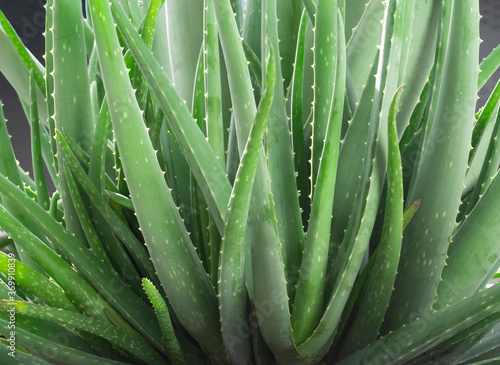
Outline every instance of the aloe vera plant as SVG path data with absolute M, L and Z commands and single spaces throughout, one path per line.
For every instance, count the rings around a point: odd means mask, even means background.
M 477 93 L 500 65 L 498 49 L 479 63 L 479 1 L 350 0 L 231 0 L 87 0 L 85 13 L 79 0 L 48 0 L 46 5 L 45 62 L 42 66 L 28 50 L 0 11 L 0 70 L 17 92 L 30 125 L 34 175 L 30 177 L 16 161 L 2 108 L 0 112 L 0 337 L 2 364 L 429 364 L 479 364 L 500 361 L 500 286 L 488 284 L 500 268 L 500 137 L 500 85 L 495 88 L 485 106 L 476 111 Z

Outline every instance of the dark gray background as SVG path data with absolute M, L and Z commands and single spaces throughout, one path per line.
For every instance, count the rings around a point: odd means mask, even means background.
M 44 28 L 44 8 L 45 0 L 0 0 L 0 8 L 17 31 L 23 41 L 32 52 L 43 64 L 44 42 L 43 34 Z M 16 155 L 22 167 L 27 171 L 31 171 L 31 162 L 29 128 L 23 111 L 19 103 L 15 92 L 0 73 L 0 99 L 4 104 L 4 110 L 8 123 L 8 127 L 11 134 Z M 481 23 L 481 37 L 484 41 L 481 45 L 481 59 L 485 57 L 490 51 L 500 43 L 500 0 L 480 0 L 480 10 L 483 17 Z M 479 94 L 483 98 L 490 94 L 496 84 L 496 80 L 490 80 Z

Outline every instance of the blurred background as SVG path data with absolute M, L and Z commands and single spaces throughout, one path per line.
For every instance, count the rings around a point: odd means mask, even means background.
M 43 65 L 44 41 L 43 33 L 45 25 L 45 13 L 44 6 L 47 0 L 0 0 L 0 8 L 4 13 L 18 33 L 25 44 Z M 23 111 L 15 92 L 0 73 L 0 99 L 3 103 L 5 115 L 8 121 L 8 128 L 13 140 L 16 156 L 21 166 L 27 171 L 31 171 L 31 161 L 29 127 Z M 481 45 L 480 59 L 484 58 L 488 53 L 500 43 L 500 0 L 480 0 L 480 11 L 482 15 L 481 24 L 481 37 L 483 41 Z M 498 71 L 479 93 L 480 98 L 478 105 L 484 103 L 485 96 L 489 95 L 495 86 L 500 75 Z

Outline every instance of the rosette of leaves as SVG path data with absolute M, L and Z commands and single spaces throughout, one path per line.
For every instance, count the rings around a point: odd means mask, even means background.
M 488 284 L 500 267 L 499 87 L 495 87 L 484 107 L 476 111 L 477 94 L 500 64 L 498 49 L 479 64 L 479 1 L 351 0 L 250 0 L 245 2 L 222 0 L 88 0 L 84 16 L 79 0 L 49 0 L 46 6 L 45 61 L 42 66 L 25 47 L 5 17 L 0 12 L 0 70 L 16 90 L 30 124 L 34 174 L 30 178 L 16 162 L 3 112 L 0 116 L 0 253 L 1 363 L 58 364 L 429 364 L 479 364 L 499 362 L 500 286 Z

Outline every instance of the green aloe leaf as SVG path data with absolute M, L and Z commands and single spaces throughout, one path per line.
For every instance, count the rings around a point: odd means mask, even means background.
M 295 55 L 298 36 L 298 31 L 303 11 L 303 5 L 300 1 L 292 0 L 278 0 L 276 3 L 276 18 L 278 21 L 279 52 L 281 59 L 281 65 L 283 81 L 283 90 L 287 90 L 290 85 L 293 73 Z
M 262 141 L 272 106 L 276 74 L 276 66 L 272 46 L 270 45 L 270 56 L 267 66 L 265 89 L 257 112 L 255 122 L 253 126 L 238 169 L 229 205 L 225 228 L 221 246 L 219 277 L 219 295 L 222 333 L 229 360 L 234 363 L 249 363 L 251 355 L 251 347 L 250 338 L 240 335 L 245 332 L 247 312 L 246 304 L 247 298 L 245 287 L 245 248 L 247 232 L 247 222 L 254 178 L 262 148 Z
M 40 128 L 40 123 L 38 111 L 36 92 L 35 75 L 31 70 L 30 79 L 30 114 L 32 162 L 35 184 L 36 182 L 37 201 L 44 209 L 49 210 L 49 195 L 46 182 L 43 165 L 41 142 L 41 134 L 43 129 Z
M 312 128 L 312 141 L 311 152 L 312 156 L 311 165 L 311 183 L 312 197 L 316 187 L 318 170 L 323 151 L 323 144 L 325 140 L 327 128 L 330 120 L 330 112 L 333 101 L 333 96 L 335 81 L 335 70 L 337 63 L 338 46 L 337 42 L 338 34 L 337 13 L 337 0 L 318 0 L 314 35 L 314 98 Z
M 17 326 L 16 331 L 16 344 L 30 353 L 50 363 L 58 363 L 80 365 L 90 365 L 94 364 L 99 365 L 125 365 L 126 363 L 109 359 L 72 348 L 44 338 L 21 328 Z M 5 333 L 9 333 L 8 322 L 4 322 L 0 320 L 0 332 Z M 16 353 L 22 351 L 17 349 Z
M 31 293 L 35 295 L 49 305 L 55 307 L 75 312 L 79 312 L 78 308 L 69 298 L 60 286 L 59 286 L 49 279 L 40 274 L 14 258 L 12 254 L 0 253 L 0 271 L 7 275 L 9 271 L 9 267 L 14 267 L 16 284 L 21 286 Z
M 15 157 L 7 127 L 5 118 L 3 112 L 3 103 L 0 107 L 0 174 L 6 177 L 19 188 L 24 190 L 23 182 L 21 177 L 25 174 L 21 172 Z M 0 199 L 4 207 L 19 220 L 24 224 L 29 224 L 26 219 L 6 198 L 0 194 Z M 43 272 L 24 250 L 23 248 L 16 243 L 13 244 L 19 254 L 20 259 L 29 266 L 39 272 Z M 38 230 L 37 232 L 36 230 L 37 236 L 41 237 Z M 33 228 L 32 224 L 29 228 Z
M 199 0 L 193 0 L 177 1 L 167 0 L 166 3 L 168 11 L 166 12 L 168 32 L 168 45 L 169 49 L 172 74 L 172 82 L 176 85 L 176 89 L 182 99 L 188 105 L 192 104 L 194 77 L 202 44 L 203 34 L 203 1 Z M 143 70 L 144 76 L 147 76 Z
M 12 26 L 7 19 L 2 11 L 0 9 L 0 25 L 3 31 L 8 37 L 12 43 L 16 50 L 19 56 L 27 69 L 34 74 L 34 78 L 41 91 L 45 92 L 44 69 L 32 54 L 28 50 Z
M 153 283 L 147 279 L 143 279 L 142 283 L 145 291 L 147 294 L 155 310 L 161 330 L 162 330 L 164 346 L 168 356 L 173 365 L 181 365 L 185 363 L 183 354 L 180 347 L 171 322 L 169 311 L 167 305 L 161 295 L 155 287 Z
M 402 44 L 407 45 L 407 49 L 402 50 L 402 61 L 407 63 L 400 68 L 399 83 L 405 85 L 405 92 L 401 94 L 399 105 L 399 110 L 396 117 L 398 126 L 398 135 L 401 137 L 406 128 L 414 110 L 420 99 L 421 94 L 427 82 L 435 60 L 435 52 L 437 40 L 437 32 L 442 14 L 442 5 L 440 1 L 434 1 L 422 2 L 413 0 L 406 5 L 406 12 L 405 16 L 411 16 L 411 19 L 407 19 L 404 28 L 407 29 L 407 33 L 403 35 L 403 39 L 408 40 Z M 418 54 L 418 57 L 409 57 L 407 55 Z
M 83 200 L 76 183 L 67 164 L 63 164 L 65 169 L 60 170 L 64 173 L 65 178 L 72 201 L 73 201 L 76 213 L 90 248 L 99 261 L 111 267 L 111 264 L 107 256 L 103 246 L 99 238 L 86 208 Z
M 153 44 L 153 38 L 159 13 L 161 8 L 165 2 L 165 0 L 152 0 L 149 4 L 142 29 L 141 36 L 148 48 L 151 49 Z M 138 68 L 134 68 L 133 85 L 136 90 L 136 98 L 141 110 L 145 111 L 148 94 L 148 85 L 143 75 Z
M 352 1 L 347 1 L 345 4 L 344 16 L 346 39 L 346 43 L 350 39 L 352 34 L 353 30 L 359 22 L 365 11 L 367 6 L 367 0 L 354 0 Z
M 0 349 L 2 363 L 5 365 L 50 365 L 50 363 L 42 359 L 38 358 L 23 351 L 17 351 L 13 353 L 8 344 L 2 341 L 0 343 L 1 351 Z M 10 353 L 15 354 L 15 357 L 8 354 Z
M 205 25 L 204 42 L 204 47 L 205 83 L 205 91 L 206 129 L 208 141 L 214 152 L 216 157 L 223 168 L 225 167 L 225 154 L 223 125 L 221 80 L 219 42 L 218 31 L 213 8 L 212 0 L 206 0 L 204 21 Z
M 69 297 L 79 305 L 86 313 L 97 318 L 106 319 L 102 310 L 104 307 L 109 308 L 109 304 L 95 291 L 85 279 L 78 274 L 64 261 L 35 236 L 30 232 L 6 211 L 4 207 L 0 206 L 0 224 L 13 238 L 20 245 L 29 253 L 33 256 L 36 261 L 65 291 Z M 0 181 L 5 178 L 0 176 Z M 92 298 L 91 302 L 87 298 Z
M 468 297 L 480 289 L 480 285 L 487 279 L 490 272 L 498 269 L 497 254 L 499 247 L 498 237 L 499 231 L 497 222 L 498 212 L 498 201 L 500 194 L 500 180 L 497 174 L 490 186 L 454 237 L 448 250 L 446 264 L 442 273 L 442 280 L 439 284 L 435 301 L 433 306 L 437 309 L 443 308 L 445 305 L 454 303 L 464 297 Z M 489 229 L 477 230 L 477 224 L 483 225 Z
M 393 33 L 398 21 L 402 20 L 396 14 L 404 9 L 398 7 L 397 1 L 390 1 L 386 8 L 384 37 L 380 51 L 376 84 L 364 154 L 360 182 L 357 186 L 353 208 L 345 234 L 331 267 L 327 284 L 324 312 L 318 325 L 310 337 L 297 348 L 303 354 L 325 354 L 332 343 L 341 318 L 342 311 L 347 302 L 367 249 L 372 231 L 374 226 L 386 169 L 387 125 L 390 102 L 388 106 L 390 91 L 396 81 L 394 76 L 388 71 L 395 68 L 399 58 L 401 38 Z
M 495 47 L 486 58 L 483 59 L 479 66 L 480 70 L 478 78 L 478 90 L 482 88 L 490 78 L 500 65 L 500 47 Z
M 418 200 L 414 202 L 411 205 L 406 208 L 403 214 L 403 230 L 404 230 L 416 213 L 420 205 L 421 201 L 422 200 Z
M 248 251 L 252 258 L 252 263 L 245 275 L 252 276 L 247 281 L 247 285 L 252 286 L 253 303 L 268 303 L 273 292 L 274 308 L 267 320 L 261 323 L 260 330 L 268 345 L 278 360 L 290 363 L 300 357 L 295 351 L 291 335 L 289 306 L 287 292 L 287 284 L 278 233 L 278 229 L 266 163 L 262 155 L 257 168 L 249 216 L 249 232 L 252 244 Z M 239 152 L 242 153 L 248 137 L 250 128 L 255 118 L 256 109 L 248 67 L 245 57 L 241 38 L 229 0 L 214 0 L 213 2 L 221 43 L 226 64 L 235 120 L 235 126 Z
M 52 277 L 59 277 L 67 283 L 66 275 L 77 275 L 69 281 L 81 281 L 83 285 L 88 285 L 88 290 L 95 298 L 95 304 L 88 303 L 83 299 L 79 300 L 93 311 L 97 317 L 102 316 L 102 312 L 95 308 L 96 303 L 113 311 L 112 305 L 125 316 L 153 343 L 158 340 L 159 329 L 154 323 L 154 315 L 141 299 L 136 296 L 122 281 L 117 278 L 116 274 L 103 265 L 98 265 L 93 254 L 55 220 L 51 215 L 0 174 L 0 192 L 8 197 L 11 202 L 39 229 L 48 237 L 57 249 L 61 251 L 79 270 L 79 275 L 71 269 L 70 274 L 61 274 L 52 267 L 51 260 L 57 259 L 58 265 L 66 264 L 63 260 L 23 227 L 8 214 L 1 214 L 5 221 L 21 237 L 19 241 L 37 251 L 32 255 L 38 259 L 43 254 L 45 269 Z M 106 299 L 106 301 L 91 287 L 85 279 L 92 283 Z M 69 291 L 74 284 L 66 283 L 64 287 Z M 118 324 L 130 329 L 129 323 L 123 322 Z M 89 294 L 83 291 L 82 297 L 86 298 Z M 8 233 L 13 236 L 12 232 Z
M 91 199 L 93 205 L 97 208 L 100 217 L 104 218 L 118 237 L 122 240 L 123 244 L 136 260 L 137 264 L 143 275 L 147 275 L 150 279 L 156 282 L 156 272 L 145 247 L 135 236 L 130 230 L 126 224 L 106 202 L 100 194 L 98 190 L 92 183 L 76 159 L 66 141 L 58 131 L 55 131 L 63 152 L 62 156 L 65 158 L 82 187 Z M 124 258 L 116 263 L 125 266 L 125 260 L 129 260 L 127 253 L 121 248 L 121 244 L 117 242 L 118 247 L 113 245 L 108 242 L 107 253 L 111 260 L 114 256 Z M 131 279 L 138 279 L 136 272 Z
M 481 184 L 480 179 L 481 172 L 488 153 L 491 138 L 494 137 L 493 130 L 495 126 L 500 108 L 500 82 L 498 82 L 485 105 L 480 112 L 474 127 L 471 143 L 471 149 L 469 153 L 469 164 L 466 175 L 464 193 L 469 192 L 474 189 L 474 187 Z
M 433 121 L 429 127 L 431 130 L 425 146 L 415 182 L 407 200 L 410 202 L 421 199 L 421 206 L 406 229 L 395 287 L 385 324 L 386 330 L 398 328 L 403 324 L 429 313 L 440 279 L 440 274 L 444 265 L 450 236 L 454 228 L 464 181 L 474 117 L 474 108 L 476 96 L 477 73 L 470 71 L 476 69 L 479 49 L 479 11 L 476 3 L 466 4 L 454 1 L 451 16 L 451 26 L 444 64 L 446 71 L 443 75 L 437 106 Z M 437 176 L 448 176 L 444 181 Z
M 226 208 L 230 193 L 230 186 L 224 171 L 199 128 L 191 128 L 195 123 L 188 110 L 168 79 L 152 56 L 150 52 L 145 50 L 145 45 L 134 30 L 130 26 L 130 22 L 126 19 L 120 6 L 114 3 L 111 8 L 123 36 L 128 43 L 152 90 L 166 115 L 176 139 L 187 160 L 209 206 L 218 227 L 222 231 Z
M 0 42 L 4 51 L 3 56 L 2 65 L 0 69 L 4 75 L 12 84 L 21 97 L 24 102 L 29 102 L 29 97 L 28 80 L 30 71 L 34 71 L 35 79 L 38 85 L 43 92 L 40 96 L 39 102 L 43 101 L 43 96 L 45 92 L 44 71 L 43 67 L 30 52 L 19 37 L 1 10 L 0 10 Z M 21 84 L 25 81 L 25 85 Z
M 349 332 L 342 345 L 342 354 L 348 354 L 354 352 L 377 339 L 390 299 L 397 271 L 401 249 L 403 228 L 403 187 L 401 161 L 396 124 L 396 109 L 400 87 L 394 97 L 389 114 L 388 132 L 389 138 L 388 189 L 381 240 L 377 250 L 377 255 L 367 288 L 359 305 L 357 314 L 349 328 Z
M 302 223 L 307 222 L 309 215 L 310 205 L 308 180 L 307 171 L 307 157 L 305 151 L 303 120 L 303 108 L 304 110 L 303 97 L 305 56 L 306 36 L 309 19 L 304 9 L 302 16 L 299 30 L 293 75 L 291 83 L 291 118 L 292 144 L 294 156 L 295 169 L 297 174 L 297 187 L 299 195 L 299 202 L 302 209 Z M 292 302 L 294 297 L 291 295 Z
M 469 298 L 463 299 L 439 311 L 433 312 L 422 318 L 418 319 L 383 337 L 339 362 L 342 365 L 361 363 L 376 359 L 388 364 L 406 362 L 414 357 L 433 344 L 434 346 L 463 331 L 491 315 L 500 311 L 500 285 L 496 285 L 473 295 Z M 390 350 L 397 345 L 398 351 Z
M 88 175 L 90 179 L 101 192 L 104 190 L 105 182 L 105 176 L 106 158 L 108 137 L 111 129 L 111 122 L 108 104 L 106 98 L 102 104 L 96 123 L 96 125 L 89 164 L 89 168 Z
M 311 22 L 314 24 L 316 11 L 316 3 L 313 1 L 315 0 L 302 0 L 302 2 L 307 12 Z
M 448 364 L 463 363 L 464 358 L 473 353 L 481 354 L 481 351 L 486 352 L 496 345 L 495 341 L 489 343 L 488 338 L 494 338 L 495 328 L 498 327 L 500 314 L 497 312 L 454 336 L 436 346 L 430 350 L 425 352 L 410 362 L 412 364 Z
M 281 62 L 276 62 L 276 77 L 274 95 L 265 137 L 265 146 L 270 184 L 274 204 L 278 230 L 278 235 L 282 248 L 281 253 L 285 268 L 285 276 L 287 283 L 287 292 L 294 294 L 296 283 L 296 274 L 302 259 L 302 253 L 305 243 L 305 235 L 302 226 L 293 157 L 288 118 L 286 110 L 286 101 L 284 93 L 285 88 Z M 280 41 L 278 32 L 281 22 L 276 21 L 279 16 L 278 12 L 281 6 L 277 0 L 266 0 L 263 5 L 262 13 L 263 37 L 269 40 L 276 54 L 276 59 L 283 59 L 279 53 L 282 45 Z M 262 38 L 261 44 L 265 44 L 266 40 Z M 293 7 L 290 3 L 289 10 Z M 265 59 L 263 63 L 265 67 Z
M 7 129 L 7 122 L 4 115 L 3 110 L 3 103 L 0 102 L 0 173 L 6 176 L 15 184 L 21 187 L 22 186 L 20 174 L 13 148 L 12 149 L 11 138 Z
M 81 4 L 74 1 L 54 0 L 53 9 L 53 42 L 54 72 L 55 122 L 57 128 L 65 132 L 79 144 L 85 152 L 89 152 L 91 147 L 94 123 L 91 103 L 87 64 L 87 55 Z M 81 227 L 66 183 L 64 174 L 62 174 L 60 184 L 64 208 L 66 224 L 70 232 L 74 234 L 84 242 L 85 236 Z M 62 168 L 62 162 L 59 160 L 59 172 Z
M 335 84 L 329 117 L 318 170 L 316 186 L 312 199 L 311 214 L 308 225 L 307 235 L 292 314 L 292 326 L 295 340 L 298 345 L 302 344 L 311 334 L 317 325 L 322 315 L 327 272 L 328 254 L 330 246 L 331 221 L 331 213 L 333 204 L 337 171 L 341 129 L 344 104 L 344 96 L 346 72 L 346 64 L 344 36 L 342 18 L 337 14 L 332 14 L 340 21 L 337 29 L 327 29 L 327 36 L 322 36 L 319 27 L 322 22 L 327 22 L 328 18 L 317 17 L 316 22 L 317 27 L 316 34 L 320 40 L 324 38 L 326 45 L 319 42 L 315 45 L 317 53 L 321 55 L 330 54 L 322 49 L 331 47 L 330 42 L 338 44 L 332 48 L 338 50 L 335 59 L 338 65 L 334 65 L 336 70 L 333 74 Z M 336 5 L 319 1 L 317 9 L 319 14 L 323 7 L 333 6 L 336 10 Z M 337 27 L 337 22 L 333 22 L 334 26 Z
M 373 101 L 375 89 L 376 74 L 378 63 L 377 58 L 372 67 L 360 100 L 341 145 L 339 153 L 339 161 L 336 193 L 333 206 L 333 215 L 332 240 L 335 246 L 339 246 L 342 241 L 345 231 L 348 225 L 350 216 L 352 212 L 356 194 L 357 187 L 360 182 L 360 174 L 363 168 L 363 160 L 364 150 L 359 147 L 359 141 L 366 141 L 368 137 L 369 124 L 368 123 L 373 105 Z
M 384 16 L 384 3 L 380 0 L 372 0 L 367 2 L 365 10 L 356 27 L 352 30 L 352 34 L 347 45 L 347 61 L 358 100 L 361 96 L 362 92 L 362 86 L 365 85 L 370 73 L 370 64 L 373 63 L 366 60 L 376 60 L 377 47 L 380 43 L 382 32 L 382 27 L 381 22 Z
M 52 154 L 51 167 L 54 172 L 58 171 L 57 154 L 57 145 L 54 138 L 55 134 L 55 121 L 54 117 L 55 111 L 54 86 L 54 36 L 53 32 L 54 18 L 53 5 L 55 0 L 47 0 L 46 9 L 45 40 L 45 66 L 46 70 L 45 75 L 45 89 L 46 101 L 47 123 L 49 129 L 50 139 L 50 143 Z M 58 179 L 54 179 L 55 185 L 58 185 Z
M 0 303 L 0 309 L 6 310 L 14 305 L 17 313 L 54 322 L 71 329 L 75 329 L 82 330 L 100 337 L 125 350 L 147 363 L 158 363 L 162 361 L 162 356 L 143 338 L 136 334 L 128 333 L 109 324 L 81 314 L 66 311 L 62 309 L 45 306 L 25 302 L 1 300 Z
M 482 197 L 490 185 L 497 173 L 500 162 L 500 148 L 498 139 L 500 135 L 500 118 L 497 114 L 497 119 L 492 132 L 484 160 L 483 161 L 482 167 L 475 186 L 471 194 L 468 198 L 467 206 L 464 212 L 466 216 L 473 210 L 476 204 Z
M 226 357 L 222 352 L 222 340 L 218 318 L 217 299 L 185 228 L 159 165 L 142 118 L 142 113 L 136 102 L 118 40 L 109 3 L 103 0 L 95 0 L 90 2 L 93 23 L 101 68 L 113 125 L 128 186 L 142 232 L 160 280 L 179 320 L 188 331 L 214 360 L 222 361 Z M 138 34 L 131 28 L 120 5 L 114 3 L 113 7 L 116 21 L 122 24 L 122 34 L 126 37 Z M 177 106 L 184 110 L 184 103 L 180 101 Z M 187 138 L 181 131 L 176 137 Z M 167 77 L 162 73 L 158 77 Z M 141 44 L 134 39 L 135 44 Z M 160 95 L 162 89 L 157 89 Z

